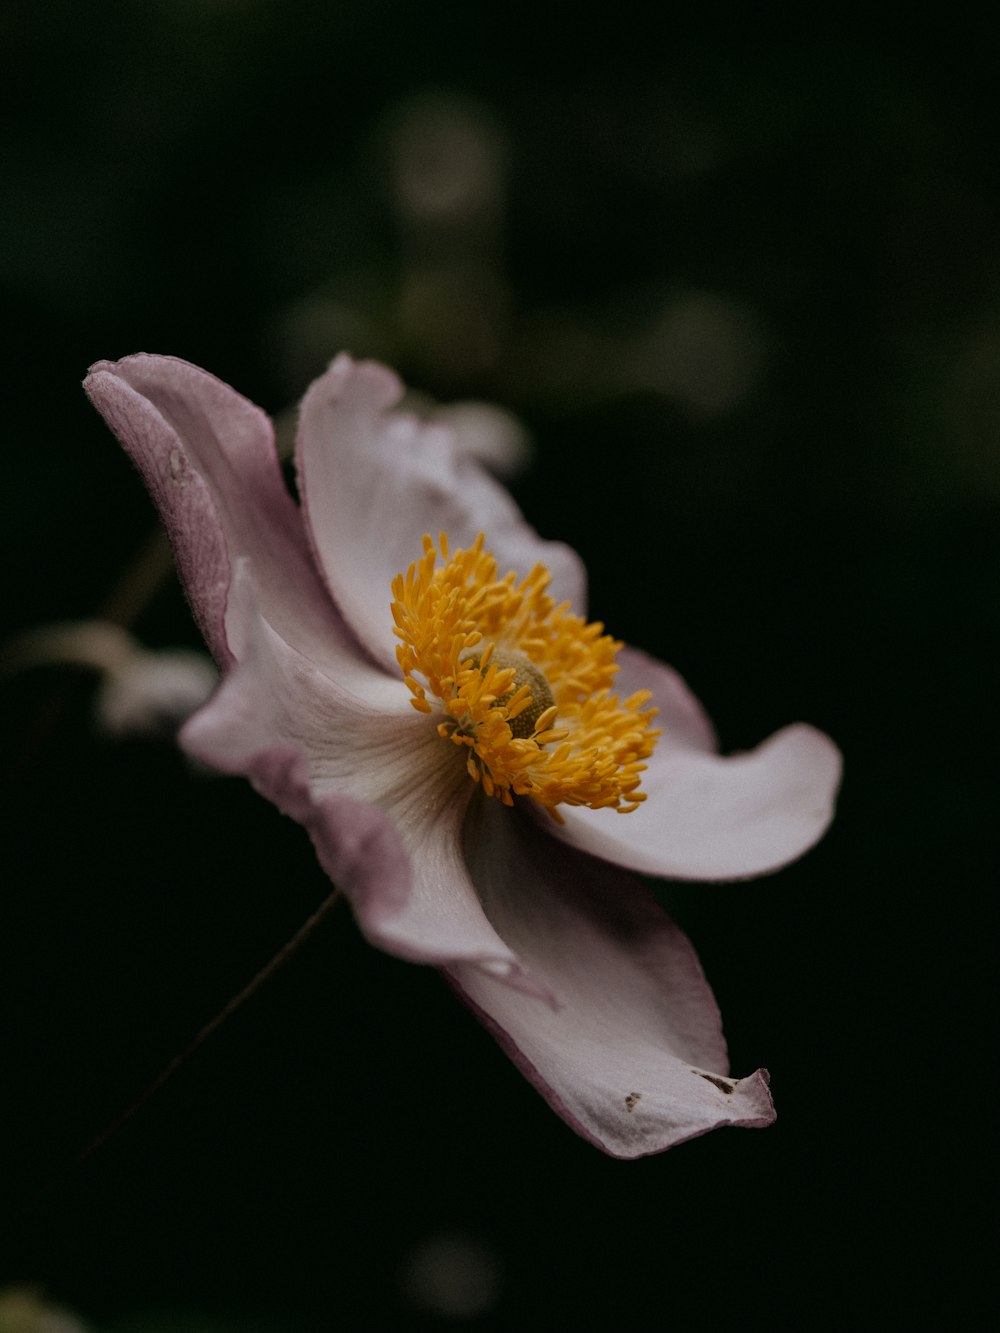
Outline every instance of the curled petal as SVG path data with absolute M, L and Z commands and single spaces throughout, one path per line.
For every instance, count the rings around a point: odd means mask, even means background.
M 841 774 L 841 754 L 826 736 L 804 723 L 784 728 L 750 752 L 723 757 L 715 753 L 714 734 L 700 706 L 676 672 L 631 649 L 619 655 L 622 669 L 615 687 L 625 694 L 641 688 L 649 689 L 661 714 L 657 720 L 663 731 L 642 780 L 647 799 L 637 810 L 623 816 L 606 810 L 564 809 L 565 824 L 553 831 L 567 843 L 630 869 L 657 876 L 695 880 L 734 880 L 772 871 L 797 858 L 818 841 L 830 823 Z
M 765 1126 L 774 1118 L 763 1070 L 745 1079 L 730 1079 L 717 1008 L 690 943 L 631 875 L 547 840 L 544 830 L 485 799 L 471 807 L 466 829 L 466 855 L 489 918 L 499 934 L 556 997 L 559 1008 L 548 1008 L 479 971 L 461 965 L 448 967 L 449 978 L 530 1081 L 576 1131 L 615 1157 L 635 1157 L 657 1152 L 723 1124 Z
M 225 608 L 232 567 L 238 558 L 249 559 L 266 612 L 287 638 L 306 650 L 320 647 L 328 637 L 343 638 L 342 628 L 314 567 L 299 510 L 286 489 L 275 452 L 272 425 L 266 414 L 221 381 L 183 360 L 140 353 L 117 362 L 97 362 L 85 380 L 85 390 L 140 469 L 169 531 L 184 585 L 203 633 L 220 665 L 228 666 L 234 658 L 225 633 Z
M 310 389 L 302 403 L 297 452 L 300 491 L 313 544 L 330 591 L 350 626 L 376 659 L 395 669 L 395 643 L 388 611 L 392 578 L 421 556 L 423 535 L 446 531 L 453 548 L 469 546 L 483 530 L 504 574 L 510 568 L 525 574 L 536 562 L 544 562 L 553 574 L 552 595 L 583 609 L 586 579 L 580 560 L 567 546 L 542 540 L 527 524 L 505 489 L 454 442 L 447 428 L 422 424 L 414 417 L 390 412 L 403 393 L 398 379 L 384 367 L 340 356 Z
M 438 964 L 465 962 L 545 1000 L 551 998 L 487 921 L 461 854 L 460 831 L 465 805 L 474 791 L 456 748 L 442 742 L 431 720 L 409 708 L 407 687 L 369 663 L 356 664 L 346 682 L 341 670 L 327 671 L 289 645 L 259 613 L 256 590 L 246 565 L 239 565 L 231 592 L 228 630 L 239 660 L 211 701 L 186 726 L 179 737 L 186 751 L 215 768 L 248 777 L 262 794 L 308 829 L 321 864 L 350 899 L 363 931 L 373 944 L 410 960 Z

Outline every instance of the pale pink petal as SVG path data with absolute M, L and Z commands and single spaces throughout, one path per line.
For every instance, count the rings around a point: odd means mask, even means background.
M 730 1079 L 717 1007 L 690 944 L 637 881 L 624 872 L 552 842 L 542 828 L 488 799 L 471 805 L 466 828 L 466 854 L 486 911 L 498 933 L 557 998 L 559 1008 L 551 1008 L 465 965 L 448 967 L 448 975 L 525 1075 L 576 1131 L 615 1157 L 635 1157 L 659 1151 L 724 1124 L 764 1126 L 774 1119 L 764 1071 L 742 1079 Z
M 343 637 L 337 615 L 315 570 L 298 508 L 287 491 L 275 452 L 271 422 L 265 413 L 216 378 L 177 358 L 140 354 L 119 361 L 96 363 L 85 381 L 86 391 L 139 467 L 168 528 L 188 596 L 205 637 L 221 666 L 233 660 L 223 625 L 232 565 L 242 556 L 250 560 L 265 611 L 286 637 L 306 650 Z
M 536 996 L 549 998 L 545 987 L 530 976 L 486 919 L 461 854 L 461 827 L 466 805 L 475 792 L 458 749 L 438 737 L 434 721 L 410 708 L 405 684 L 366 662 L 329 672 L 290 646 L 260 614 L 258 595 L 246 562 L 237 566 L 231 591 L 227 629 L 238 660 L 209 704 L 190 720 L 179 737 L 185 750 L 218 770 L 246 775 L 267 798 L 307 827 L 323 866 L 352 902 L 362 929 L 375 945 L 411 960 L 441 964 L 462 960 Z
M 391 412 L 403 389 L 391 371 L 372 363 L 356 363 L 342 355 L 310 389 L 302 403 L 297 451 L 300 490 L 311 535 L 327 584 L 348 623 L 376 658 L 395 669 L 395 643 L 390 612 L 392 578 L 420 556 L 425 532 L 436 540 L 441 529 L 447 532 L 452 549 L 469 546 L 481 530 L 505 574 L 511 568 L 525 575 L 536 562 L 545 563 L 553 574 L 553 595 L 583 610 L 586 577 L 578 557 L 567 546 L 541 540 L 526 523 L 505 489 L 455 444 L 446 428 L 419 423 L 415 417 Z
M 616 688 L 623 697 L 640 688 L 651 689 L 663 731 L 642 781 L 648 799 L 632 813 L 561 807 L 566 823 L 554 831 L 565 843 L 649 875 L 696 880 L 738 879 L 772 871 L 802 855 L 823 835 L 831 820 L 841 774 L 841 755 L 829 738 L 804 723 L 786 727 L 749 752 L 722 757 L 714 752 L 714 735 L 702 709 L 676 672 L 636 651 L 622 651 Z

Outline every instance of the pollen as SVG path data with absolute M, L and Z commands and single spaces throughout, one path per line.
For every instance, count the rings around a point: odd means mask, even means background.
M 568 602 L 557 604 L 548 592 L 551 575 L 540 563 L 521 579 L 514 571 L 500 577 L 496 558 L 485 549 L 483 533 L 468 549 L 451 552 L 444 532 L 436 545 L 428 535 L 423 538 L 423 556 L 392 581 L 397 659 L 415 710 L 438 717 L 438 735 L 462 750 L 469 775 L 490 796 L 512 806 L 516 797 L 530 797 L 561 823 L 560 804 L 633 812 L 646 797 L 640 789 L 642 774 L 660 732 L 652 726 L 656 712 L 645 689 L 621 700 L 612 690 L 621 643 L 604 633 L 604 625 L 573 614 Z

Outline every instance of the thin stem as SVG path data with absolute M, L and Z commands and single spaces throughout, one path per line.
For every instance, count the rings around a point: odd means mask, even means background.
M 285 964 L 327 916 L 341 896 L 339 888 L 335 888 L 277 953 L 270 960 L 197 1034 L 185 1048 L 177 1054 L 145 1090 L 105 1129 L 81 1151 L 76 1160 L 77 1166 L 93 1155 L 139 1111 L 170 1079 L 185 1062 L 200 1048 L 203 1043 Z
M 105 598 L 98 611 L 98 618 L 129 628 L 134 624 L 174 568 L 173 556 L 166 533 L 162 527 L 158 526 L 147 539 L 135 558 L 125 569 Z

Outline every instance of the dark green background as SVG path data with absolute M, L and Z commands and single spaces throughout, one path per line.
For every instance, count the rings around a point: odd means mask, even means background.
M 694 940 L 722 1008 L 736 1073 L 769 1065 L 780 1120 L 766 1132 L 722 1131 L 638 1164 L 606 1160 L 554 1117 L 432 971 L 404 965 L 364 946 L 342 910 L 113 1142 L 77 1170 L 71 1159 L 288 937 L 328 890 L 303 833 L 237 781 L 196 779 L 167 745 L 101 742 L 90 727 L 88 682 L 49 669 L 4 685 L 6 868 L 1 903 L 0 1280 L 38 1280 L 102 1329 L 144 1329 L 141 1311 L 174 1311 L 182 1328 L 304 1330 L 439 1327 L 405 1300 L 398 1273 L 413 1245 L 437 1230 L 474 1234 L 501 1258 L 505 1285 L 483 1328 L 957 1328 L 979 1309 L 993 1080 L 984 1032 L 995 791 L 1000 389 L 1000 251 L 994 34 L 950 11 L 932 24 L 748 19 L 740 7 L 611 9 L 589 20 L 569 8 L 243 0 L 6 3 L 0 7 L 5 519 L 1 532 L 9 629 L 93 614 L 146 538 L 154 518 L 139 481 L 78 388 L 89 362 L 141 350 L 174 353 L 204 365 L 274 412 L 289 406 L 333 347 L 292 345 L 287 313 L 306 297 L 347 295 L 366 318 L 359 345 L 440 398 L 480 395 L 513 407 L 535 434 L 536 463 L 514 489 L 536 527 L 574 543 L 590 566 L 593 614 L 684 672 L 735 750 L 800 717 L 826 729 L 844 748 L 847 775 L 838 821 L 820 849 L 774 878 L 737 886 L 671 886 L 663 896 Z M 402 320 L 398 299 L 413 259 L 387 184 L 386 127 L 426 93 L 461 94 L 493 119 L 507 146 L 507 196 L 498 261 L 507 313 L 495 357 L 476 368 L 449 356 L 448 312 Z M 761 370 L 734 404 L 716 411 L 603 378 L 564 348 L 543 375 L 537 355 L 544 312 L 620 347 L 669 300 L 694 291 L 747 315 Z M 152 645 L 197 642 L 180 591 L 168 582 L 135 626 Z

